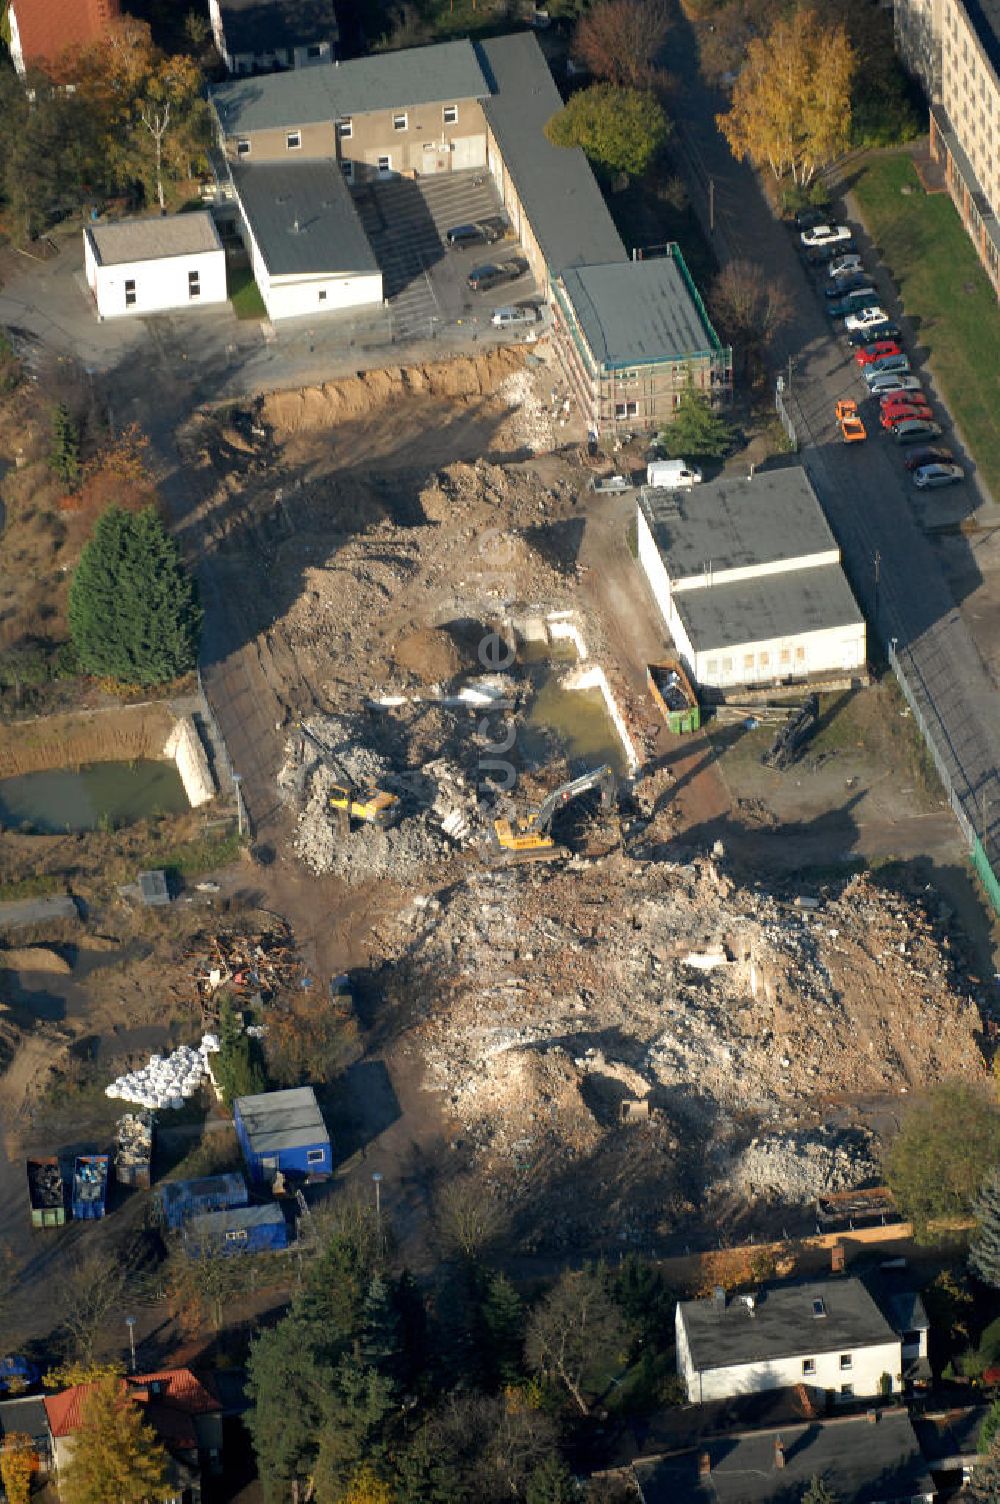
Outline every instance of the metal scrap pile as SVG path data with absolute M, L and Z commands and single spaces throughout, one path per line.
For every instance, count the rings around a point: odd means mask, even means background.
M 272 1002 L 280 993 L 301 986 L 304 975 L 304 966 L 296 951 L 291 927 L 275 915 L 270 928 L 247 933 L 225 931 L 199 936 L 185 954 L 193 964 L 193 975 L 204 1016 L 214 1016 L 220 992 L 242 993 L 263 1003 Z
M 63 1181 L 59 1165 L 36 1161 L 30 1161 L 28 1170 L 35 1205 L 47 1208 L 63 1205 L 64 1192 Z
M 117 1122 L 116 1133 L 115 1172 L 120 1184 L 134 1184 L 137 1176 L 148 1176 L 152 1156 L 153 1134 L 153 1114 L 147 1110 L 134 1113 L 126 1113 Z

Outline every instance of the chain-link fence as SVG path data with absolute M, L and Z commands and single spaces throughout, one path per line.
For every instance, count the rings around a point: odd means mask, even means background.
M 200 667 L 196 670 L 201 709 L 201 715 L 210 741 L 215 770 L 221 792 L 231 790 L 235 799 L 240 833 L 253 834 L 247 808 L 242 794 L 240 776 L 233 767 L 225 740 L 206 693 Z

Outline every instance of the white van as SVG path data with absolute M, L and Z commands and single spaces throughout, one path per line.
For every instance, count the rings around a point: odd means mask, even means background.
M 494 327 L 501 328 L 531 325 L 537 322 L 538 316 L 538 309 L 533 305 L 512 305 L 498 308 L 493 311 L 491 322 Z
M 702 481 L 702 474 L 695 466 L 689 466 L 682 458 L 672 460 L 653 460 L 647 466 L 647 485 L 655 488 L 676 490 L 691 487 Z

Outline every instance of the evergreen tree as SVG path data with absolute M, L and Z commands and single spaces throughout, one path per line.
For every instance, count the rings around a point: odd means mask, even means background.
M 970 1504 L 1000 1504 L 1000 1449 L 995 1442 L 989 1452 L 978 1460 L 973 1470 L 970 1483 L 962 1492 L 962 1499 Z
M 503 1273 L 494 1273 L 489 1276 L 481 1308 L 481 1320 L 483 1333 L 484 1367 L 488 1381 L 497 1386 L 515 1383 L 522 1377 L 522 1359 L 526 1317 L 522 1301 L 508 1278 Z
M 579 1487 L 565 1462 L 557 1454 L 552 1454 L 533 1471 L 528 1481 L 525 1497 L 527 1504 L 577 1504 L 581 1497 Z
M 202 615 L 194 582 L 182 565 L 177 547 L 152 507 L 136 514 L 112 506 L 100 518 L 77 566 L 69 595 L 69 626 L 83 671 L 131 684 L 162 684 L 192 669 L 196 662 Z
M 659 441 L 670 458 L 719 458 L 726 454 L 733 442 L 733 430 L 728 421 L 712 407 L 710 400 L 690 383 L 682 394 L 673 422 L 659 436 Z
M 52 438 L 49 461 L 50 467 L 72 493 L 77 487 L 80 480 L 80 434 L 78 425 L 71 416 L 65 404 L 59 402 L 52 412 Z
M 970 1244 L 968 1259 L 970 1271 L 982 1282 L 995 1288 L 1000 1288 L 1000 1170 L 994 1169 L 985 1179 L 974 1208 L 977 1226 Z
M 143 1417 L 141 1407 L 128 1396 L 120 1379 L 112 1377 L 99 1381 L 82 1406 L 81 1426 L 76 1430 L 71 1458 L 59 1474 L 59 1495 L 64 1504 L 138 1504 L 170 1498 L 176 1490 L 166 1481 L 167 1461 L 164 1449 Z
M 392 1293 L 381 1275 L 377 1271 L 370 1280 L 363 1307 L 360 1349 L 362 1360 L 386 1374 L 394 1373 L 398 1365 L 400 1338 L 400 1326 L 399 1315 L 394 1303 Z
M 251 1346 L 248 1362 L 248 1392 L 253 1405 L 247 1418 L 265 1496 L 268 1500 L 286 1500 L 292 1488 L 312 1475 L 319 1443 L 328 1373 L 315 1357 L 308 1328 L 294 1317 L 287 1317 L 270 1330 L 261 1331 Z
M 389 1417 L 394 1407 L 394 1385 L 374 1367 L 351 1356 L 344 1356 L 328 1381 L 315 1472 L 317 1504 L 339 1504 L 352 1475 L 362 1463 L 377 1465 L 385 1459 L 390 1438 Z
M 814 1475 L 802 1496 L 801 1504 L 839 1504 L 838 1496 L 829 1486 L 820 1475 Z
M 225 998 L 220 1011 L 219 1049 L 213 1064 L 213 1073 L 227 1106 L 231 1106 L 236 1098 L 259 1093 L 266 1089 L 266 1080 L 260 1058 L 259 1043 L 245 1032 L 242 1021 L 230 999 Z
M 465 1504 L 468 1496 L 462 1485 L 460 1475 L 446 1449 L 441 1446 L 437 1428 L 432 1420 L 423 1424 L 411 1437 L 395 1458 L 398 1484 L 397 1495 L 408 1504 Z
M 394 1295 L 394 1302 L 399 1324 L 400 1358 L 400 1381 L 407 1388 L 414 1385 L 426 1370 L 430 1359 L 427 1314 L 423 1300 L 413 1275 L 405 1268 L 399 1279 Z

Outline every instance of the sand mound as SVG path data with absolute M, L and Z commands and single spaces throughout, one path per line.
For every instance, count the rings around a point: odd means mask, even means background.
M 71 973 L 71 967 L 67 961 L 56 952 L 44 946 L 30 946 L 0 951 L 0 968 L 17 971 L 30 971 L 44 973 L 65 975 Z

